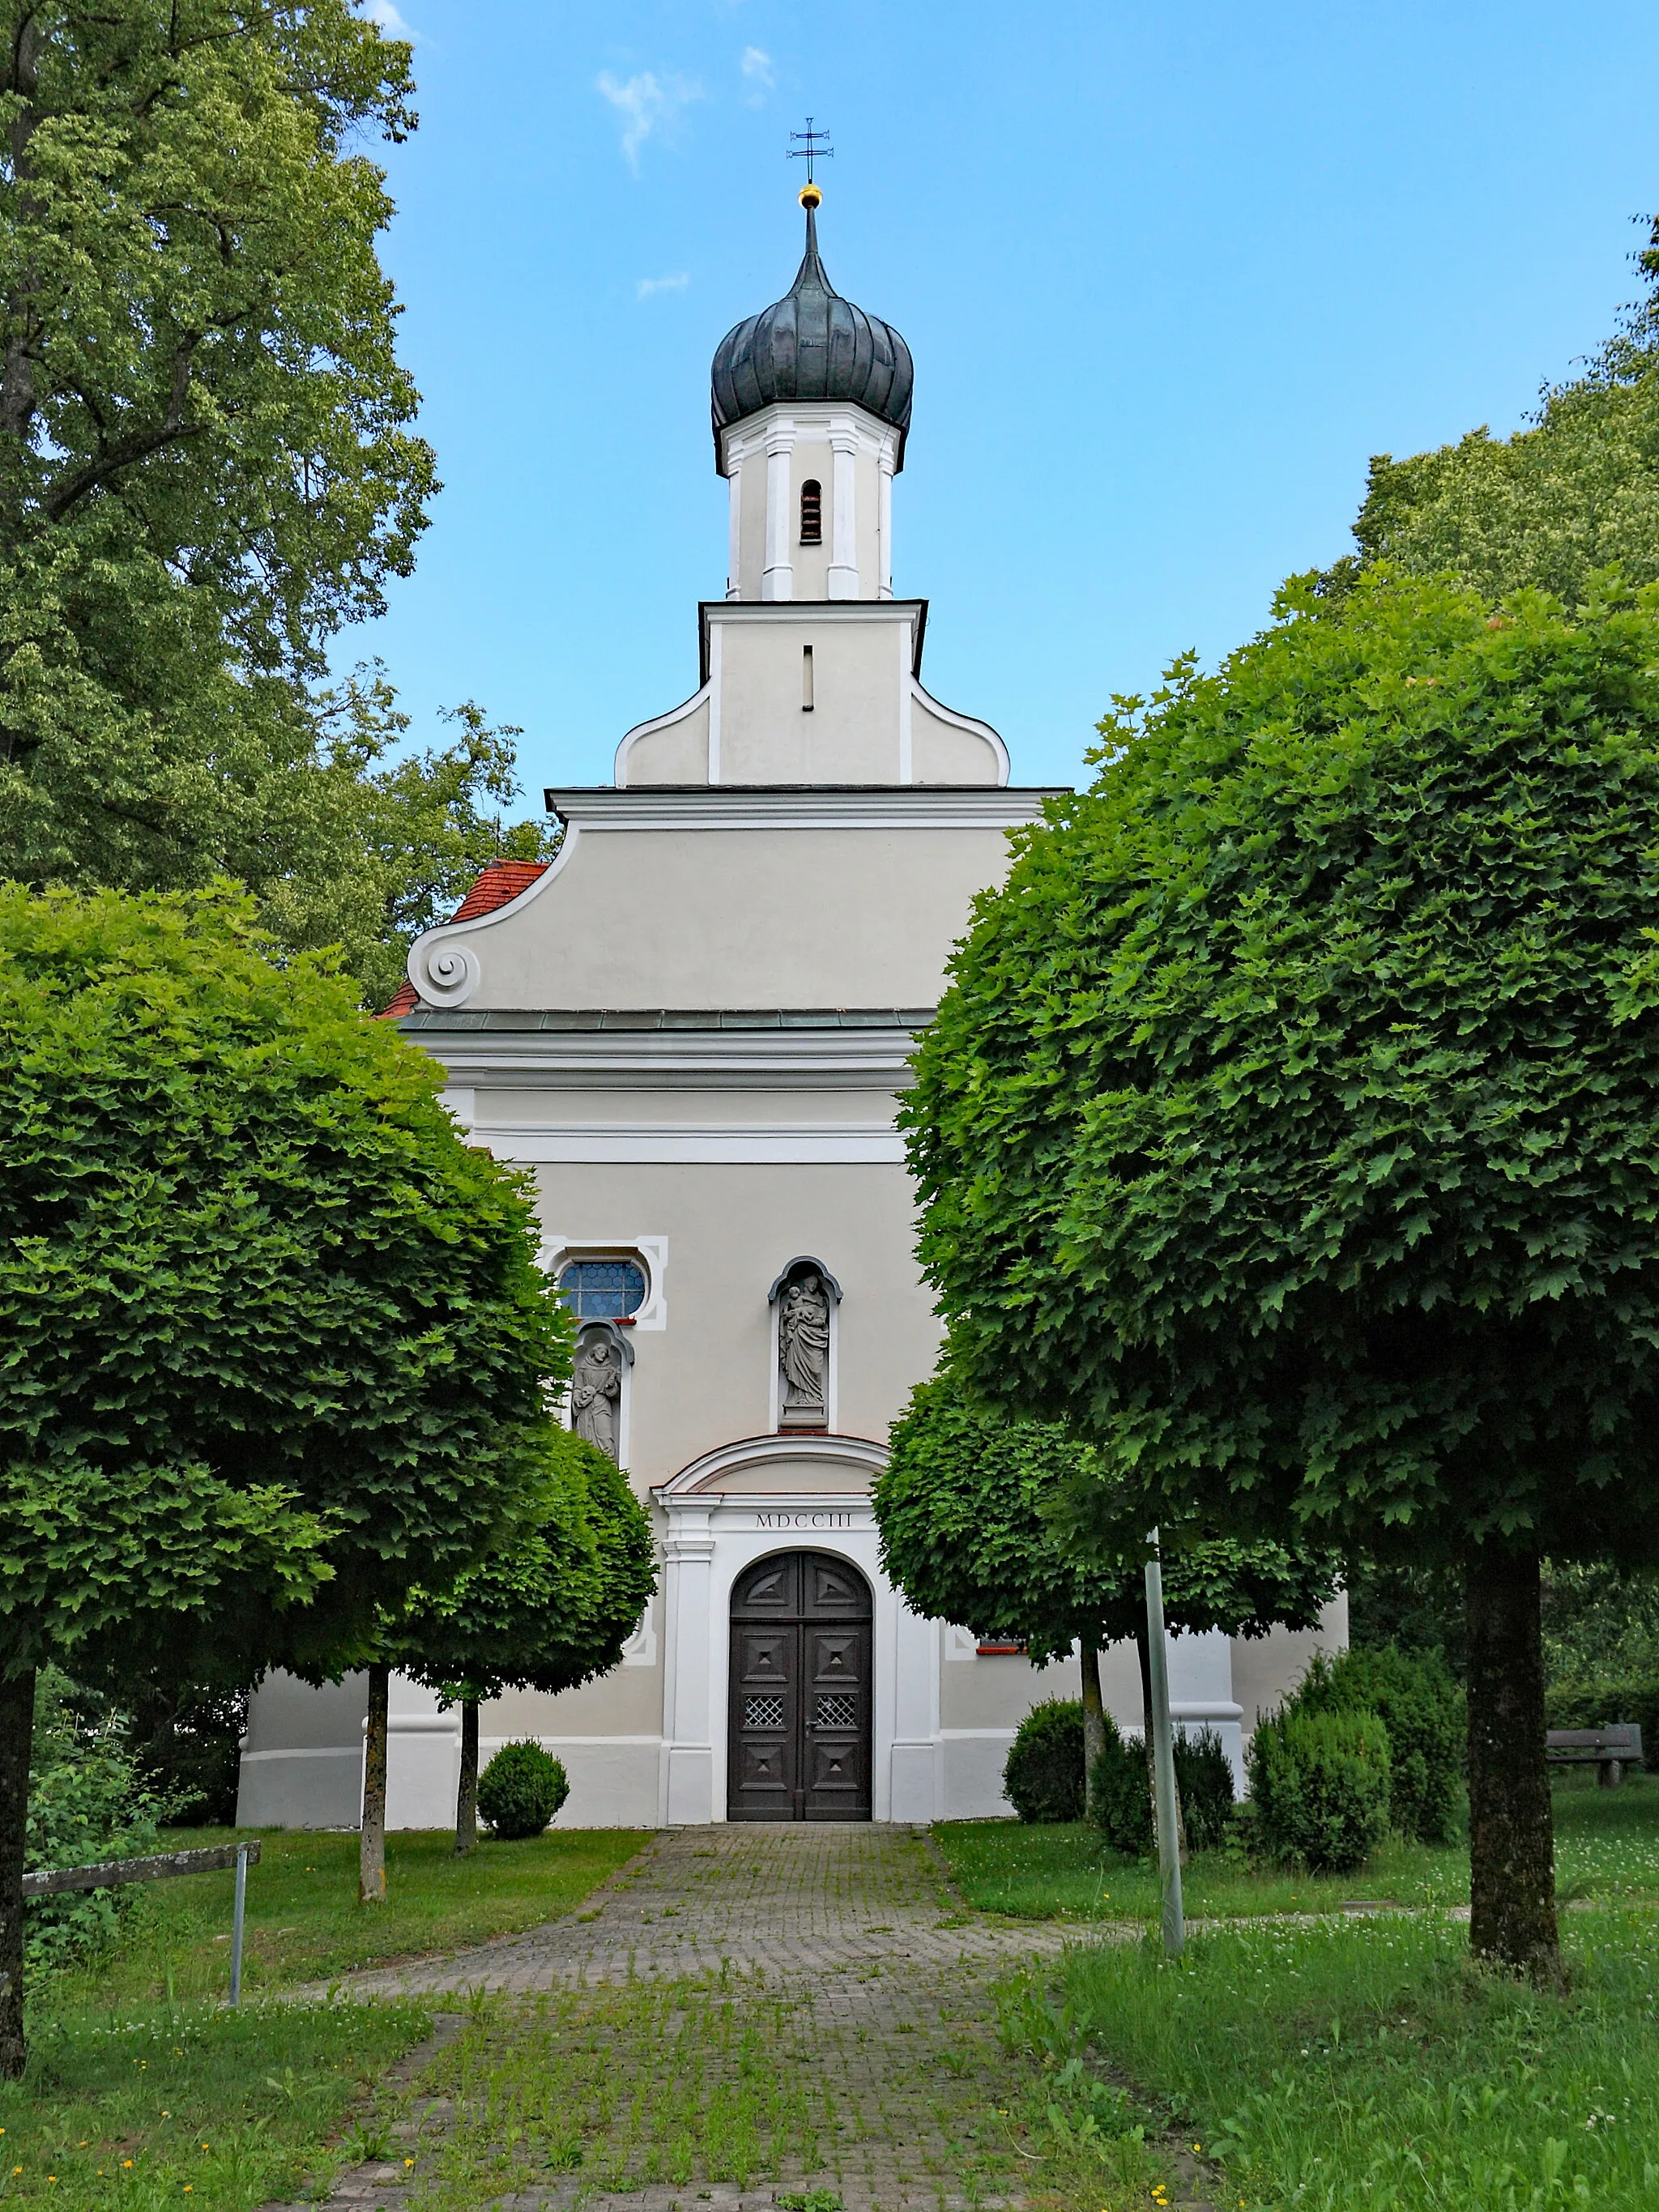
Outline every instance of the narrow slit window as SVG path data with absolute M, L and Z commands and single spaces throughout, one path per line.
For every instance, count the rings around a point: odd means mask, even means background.
M 810 644 L 803 647 L 803 692 L 802 707 L 804 713 L 814 710 L 814 678 L 813 648 Z
M 822 489 L 819 481 L 809 479 L 802 484 L 800 497 L 800 543 L 804 545 L 822 544 Z

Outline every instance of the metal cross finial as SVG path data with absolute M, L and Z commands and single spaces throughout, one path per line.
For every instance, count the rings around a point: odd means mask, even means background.
M 804 158 L 807 163 L 806 175 L 809 186 L 814 182 L 814 162 L 817 158 L 833 157 L 834 149 L 828 143 L 828 133 L 816 131 L 813 126 L 813 118 L 809 113 L 805 131 L 788 133 L 792 142 L 787 158 Z

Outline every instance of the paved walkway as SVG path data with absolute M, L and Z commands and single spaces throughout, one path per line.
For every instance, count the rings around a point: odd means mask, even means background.
M 353 1993 L 532 1992 L 573 1986 L 736 1972 L 769 1982 L 901 1960 L 919 1970 L 948 1970 L 965 1962 L 1000 1964 L 1060 1948 L 1063 1939 L 1054 1929 L 993 1922 L 964 1911 L 951 1896 L 926 1831 L 861 1824 L 734 1825 L 677 1831 L 659 1838 L 619 1871 L 580 1913 L 446 1960 L 354 1976 L 347 1985 Z
M 434 2044 L 399 2069 L 411 2087 L 389 2160 L 351 2168 L 330 2199 L 340 2209 L 500 2207 L 505 2212 L 759 2212 L 823 2191 L 803 2212 L 1006 2212 L 1021 2204 L 1029 2161 L 1006 2103 L 1016 2069 L 997 2042 L 993 1984 L 1021 1963 L 1054 1956 L 1064 1938 L 1053 1928 L 1001 1923 L 962 1910 L 923 1830 L 828 1824 L 686 1829 L 659 1837 L 571 1917 L 454 1957 L 351 1977 L 347 1991 L 465 1998 L 467 2011 L 442 2012 Z

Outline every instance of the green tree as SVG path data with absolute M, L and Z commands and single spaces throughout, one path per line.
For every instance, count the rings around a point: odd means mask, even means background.
M 419 1591 L 397 1625 L 392 1662 L 461 1707 L 462 1729 L 455 1850 L 465 1854 L 476 1844 L 479 1704 L 512 1687 L 555 1692 L 578 1686 L 616 1666 L 656 1587 L 655 1548 L 650 1522 L 623 1474 L 605 1453 L 562 1430 L 557 1435 L 546 1495 L 523 1530 L 435 1598 Z
M 523 795 L 516 768 L 516 726 L 490 726 L 483 709 L 471 700 L 441 714 L 454 731 L 446 743 L 412 750 L 406 748 L 410 723 L 379 663 L 362 668 L 319 702 L 327 736 L 331 790 L 327 819 L 338 860 L 337 873 L 291 873 L 263 884 L 261 909 L 269 925 L 292 945 L 338 944 L 370 1009 L 382 1008 L 404 981 L 406 951 L 416 936 L 448 917 L 484 866 L 494 859 L 549 861 L 559 848 L 560 830 L 534 820 L 507 820 L 506 811 Z
M 389 576 L 406 574 L 434 485 L 434 456 L 412 428 L 419 395 L 395 356 L 398 307 L 375 252 L 392 211 L 382 173 L 364 149 L 374 135 L 399 139 L 412 127 L 410 50 L 340 0 L 14 0 L 0 9 L 0 871 L 40 886 L 52 880 L 140 890 L 198 886 L 225 872 L 249 884 L 267 923 L 293 946 L 340 944 L 371 993 L 395 988 L 398 940 L 419 902 L 422 855 L 465 842 L 480 801 L 500 807 L 511 744 L 492 746 L 475 718 L 462 743 L 416 760 L 382 764 L 402 728 L 384 687 L 326 684 L 326 651 L 343 626 L 380 611 Z M 423 878 L 440 902 L 459 864 Z
M 318 957 L 273 964 L 242 893 L 39 895 L 0 887 L 0 2071 L 22 2066 L 20 1882 L 34 1672 L 50 1662 L 118 1682 L 128 1669 L 182 1682 L 243 1682 L 265 1665 L 331 1671 L 371 1653 L 378 1620 L 417 1581 L 453 1580 L 539 1494 L 560 1447 L 546 1393 L 569 1374 L 571 1323 L 538 1268 L 535 1215 L 521 1180 L 464 1141 L 436 1097 L 442 1074 L 428 1058 L 356 1008 L 348 986 Z
M 1474 1948 L 1547 1978 L 1559 1972 L 1540 1651 L 1540 1559 L 1650 1559 L 1659 1549 L 1659 1140 L 1652 1083 L 1659 1029 L 1659 591 L 1597 592 L 1575 614 L 1534 593 L 1494 615 L 1477 592 L 1375 571 L 1334 606 L 1304 580 L 1285 588 L 1273 627 L 1206 678 L 1184 662 L 1150 708 L 1123 700 L 1105 724 L 1100 781 L 1024 838 L 1005 889 L 982 898 L 903 1109 L 923 1206 L 922 1252 L 969 1387 L 1071 1424 L 1143 1495 L 1145 1518 L 1304 1534 L 1388 1560 L 1456 1562 L 1465 1580 Z
M 1637 259 L 1649 287 L 1579 374 L 1546 389 L 1534 423 L 1510 438 L 1495 439 L 1482 427 L 1452 444 L 1398 461 L 1385 454 L 1372 458 L 1365 499 L 1354 530 L 1362 563 L 1384 560 L 1417 574 L 1451 573 L 1495 602 L 1528 586 L 1543 588 L 1573 604 L 1583 596 L 1595 571 L 1617 563 L 1632 584 L 1659 581 L 1659 219 Z M 1340 586 L 1353 571 L 1348 562 L 1327 580 Z
M 1039 1667 L 1079 1650 L 1085 1723 L 1085 1775 L 1091 1777 L 1104 1741 L 1099 1650 L 1133 1638 L 1139 1658 L 1145 1742 L 1150 1756 L 1150 1669 L 1144 1577 L 1146 1522 L 1137 1516 L 1138 1499 L 1105 1456 L 1057 1424 L 1016 1419 L 971 1400 L 948 1369 L 917 1389 L 891 1432 L 890 1462 L 878 1479 L 873 1498 L 884 1571 L 918 1612 L 960 1624 L 983 1638 L 1021 1640 Z M 1273 1626 L 1311 1628 L 1338 1587 L 1340 1560 L 1326 1547 L 1294 1552 L 1280 1543 L 1165 1531 L 1161 1544 L 1166 1625 L 1172 1632 L 1261 1637 Z

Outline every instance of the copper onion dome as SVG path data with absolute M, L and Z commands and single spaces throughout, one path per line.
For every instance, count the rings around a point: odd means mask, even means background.
M 717 348 L 711 368 L 712 414 L 718 459 L 720 430 L 781 401 L 851 401 L 898 429 L 896 468 L 901 467 L 911 412 L 914 371 L 909 349 L 896 329 L 833 292 L 819 259 L 815 219 L 816 189 L 801 196 L 806 205 L 805 253 L 793 284 L 782 300 L 735 325 Z

